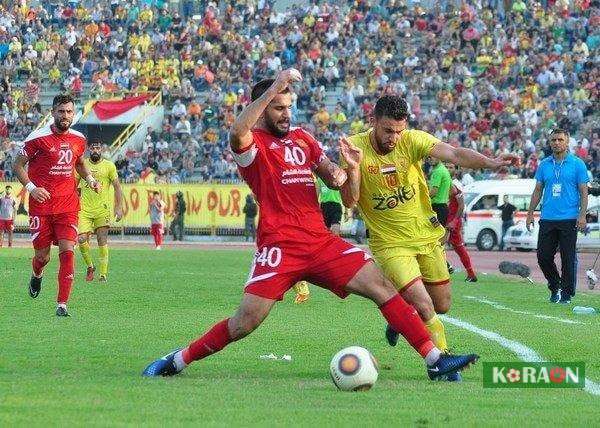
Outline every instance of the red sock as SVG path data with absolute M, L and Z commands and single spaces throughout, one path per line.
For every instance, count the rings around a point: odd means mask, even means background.
M 72 250 L 68 250 L 60 253 L 59 258 L 60 265 L 58 275 L 58 293 L 57 302 L 60 303 L 66 304 L 69 298 L 73 281 L 74 265 L 74 256 Z
M 183 350 L 182 355 L 183 359 L 186 364 L 189 364 L 193 361 L 199 360 L 204 358 L 223 349 L 227 345 L 233 341 L 231 338 L 227 327 L 229 319 L 225 319 L 215 325 L 199 339 L 191 343 L 188 347 Z
M 461 262 L 465 268 L 468 276 L 475 276 L 475 273 L 472 266 L 471 260 L 465 245 L 463 244 L 464 245 L 455 246 L 454 249 L 461 261 Z
M 36 257 L 33 257 L 32 262 L 32 264 L 33 272 L 36 277 L 40 277 L 43 273 L 43 269 L 47 263 L 47 261 L 43 262 L 39 261 Z
M 423 322 L 414 308 L 403 300 L 399 294 L 397 294 L 379 307 L 380 311 L 393 329 L 401 334 L 416 351 L 424 358 L 435 346 L 431 340 L 430 335 Z
M 162 245 L 163 240 L 163 236 L 161 232 L 159 231 L 158 230 L 156 234 L 155 241 L 157 246 Z

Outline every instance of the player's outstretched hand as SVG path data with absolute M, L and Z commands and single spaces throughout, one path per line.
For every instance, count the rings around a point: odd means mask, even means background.
M 278 91 L 276 92 L 282 92 L 292 84 L 296 82 L 302 81 L 302 77 L 300 72 L 294 68 L 290 68 L 280 72 L 272 86 Z
M 37 187 L 30 192 L 31 198 L 32 196 L 36 202 L 42 203 L 50 199 L 50 194 L 45 188 L 41 187 Z
M 349 169 L 358 169 L 363 157 L 363 151 L 347 140 L 347 139 L 343 137 L 339 139 L 340 147 L 340 154 L 346 163 Z
M 90 188 L 93 190 L 97 193 L 99 193 L 102 189 L 101 183 L 97 181 L 93 181 L 89 183 Z
M 122 219 L 123 215 L 123 211 L 121 207 L 116 207 L 115 210 L 115 221 L 118 222 Z
M 335 188 L 339 188 L 344 185 L 347 179 L 347 175 L 345 171 L 343 169 L 339 168 L 336 167 L 334 171 L 332 173 L 332 184 Z
M 498 170 L 512 166 L 519 166 L 520 162 L 520 158 L 519 155 L 512 153 L 506 153 L 508 154 L 503 154 L 499 156 L 492 160 L 493 161 L 493 165 L 492 169 Z

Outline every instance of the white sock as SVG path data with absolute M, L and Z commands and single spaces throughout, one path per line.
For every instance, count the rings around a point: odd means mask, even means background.
M 441 351 L 436 347 L 435 347 L 425 356 L 425 361 L 428 366 L 433 366 L 439 359 L 441 355 Z
M 183 370 L 188 365 L 184 362 L 183 357 L 183 350 L 181 350 L 174 355 L 174 362 L 177 369 L 179 371 Z
M 67 307 L 65 303 L 58 303 L 57 307 L 62 307 L 64 309 L 68 308 Z

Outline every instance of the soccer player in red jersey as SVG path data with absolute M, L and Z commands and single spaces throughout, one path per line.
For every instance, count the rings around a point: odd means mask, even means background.
M 448 206 L 449 213 L 446 226 L 448 233 L 448 241 L 451 245 L 459 257 L 467 273 L 466 282 L 477 282 L 477 277 L 473 268 L 470 256 L 466 248 L 462 235 L 463 222 L 462 217 L 464 213 L 464 200 L 462 190 L 454 180 L 450 189 L 450 196 Z M 447 167 L 452 177 L 455 178 L 456 168 L 453 164 L 448 164 Z
M 12 188 L 9 184 L 5 188 L 5 194 L 0 199 L 0 247 L 4 246 L 3 245 L 4 232 L 7 232 L 8 243 L 8 247 L 12 247 L 13 239 L 14 220 L 16 213 L 16 202 L 11 194 Z
M 143 372 L 143 376 L 169 376 L 179 373 L 189 364 L 219 351 L 229 344 L 246 336 L 256 329 L 267 316 L 272 308 L 297 281 L 304 280 L 328 289 L 343 299 L 351 293 L 368 298 L 375 303 L 388 323 L 400 332 L 410 344 L 425 360 L 429 377 L 435 379 L 464 368 L 478 359 L 477 355 L 452 355 L 443 353 L 434 345 L 426 328 L 416 311 L 402 299 L 390 281 L 385 278 L 367 253 L 333 234 L 326 228 L 318 201 L 313 172 L 331 188 L 339 188 L 347 179 L 346 173 L 326 157 L 317 141 L 305 129 L 290 127 L 292 96 L 289 86 L 302 78 L 295 68 L 280 72 L 276 79 L 263 80 L 254 86 L 251 96 L 252 101 L 235 120 L 230 133 L 230 145 L 241 174 L 250 187 L 260 206 L 257 248 L 241 303 L 234 315 L 219 322 L 201 337 L 184 349 L 175 351 L 149 364 Z M 361 153 L 342 146 L 341 154 L 349 164 L 358 162 Z
M 83 155 L 86 149 L 86 139 L 82 134 L 70 128 L 74 115 L 74 99 L 68 95 L 58 95 L 54 98 L 52 109 L 53 123 L 31 133 L 26 139 L 13 168 L 14 173 L 29 192 L 29 221 L 35 255 L 32 260 L 33 273 L 30 280 L 29 293 L 33 299 L 40 294 L 43 270 L 50 258 L 50 250 L 53 243 L 59 247 L 59 268 L 58 277 L 57 316 L 69 316 L 66 305 L 68 301 L 73 280 L 74 265 L 73 250 L 77 237 L 78 212 L 80 207 L 74 168 L 80 176 L 85 178 L 89 186 L 96 191 L 100 191 L 100 186 L 90 173 L 83 161 Z

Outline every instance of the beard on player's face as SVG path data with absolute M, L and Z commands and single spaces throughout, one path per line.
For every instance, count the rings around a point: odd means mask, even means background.
M 97 162 L 99 161 L 101 157 L 100 153 L 96 152 L 91 152 L 90 154 L 90 158 L 92 162 Z
M 68 119 L 64 118 L 60 119 L 59 118 L 55 118 L 54 125 L 59 130 L 64 132 L 64 131 L 68 130 L 71 125 L 72 121 Z
M 380 118 L 372 117 L 372 125 L 375 131 L 375 142 L 380 152 L 385 153 L 391 152 L 396 146 L 401 134 L 406 128 L 407 125 L 406 120 L 397 120 L 384 116 Z
M 290 122 L 289 118 L 281 116 L 277 117 L 272 117 L 266 112 L 264 116 L 264 121 L 268 131 L 275 136 L 280 138 L 285 136 L 288 134 L 290 127 Z

